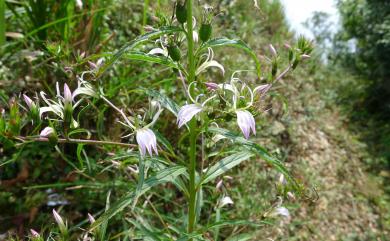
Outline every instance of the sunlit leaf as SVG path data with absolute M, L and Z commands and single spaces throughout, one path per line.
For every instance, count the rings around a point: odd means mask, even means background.
M 200 183 L 200 184 L 204 184 L 215 179 L 217 177 L 228 171 L 242 162 L 249 159 L 255 155 L 251 152 L 247 151 L 243 151 L 243 152 L 236 153 L 232 155 L 226 157 L 219 161 L 209 169 L 205 175 L 203 177 Z

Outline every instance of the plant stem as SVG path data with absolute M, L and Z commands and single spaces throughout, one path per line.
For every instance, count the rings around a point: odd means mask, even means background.
M 189 139 L 190 137 L 189 163 L 188 165 L 189 179 L 189 188 L 188 188 L 190 196 L 189 195 L 188 218 L 188 233 L 191 234 L 194 230 L 196 222 L 196 184 L 195 180 L 196 172 L 196 151 L 197 125 L 196 120 L 194 117 L 189 124 L 190 134 Z M 193 29 L 193 25 L 192 20 L 193 12 L 192 10 L 193 0 L 187 0 L 187 28 L 188 58 L 188 83 L 195 81 L 195 65 L 194 52 Z
M 138 145 L 132 144 L 124 143 L 108 141 L 91 140 L 85 139 L 76 139 L 70 138 L 66 139 L 62 138 L 58 138 L 58 143 L 75 143 L 79 144 L 96 145 L 110 145 L 126 147 L 135 147 Z M 49 142 L 49 139 L 44 137 L 26 137 L 18 136 L 13 139 L 25 141 L 44 142 Z

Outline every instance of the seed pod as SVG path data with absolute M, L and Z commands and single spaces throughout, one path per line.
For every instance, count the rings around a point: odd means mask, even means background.
M 178 2 L 176 6 L 176 17 L 179 23 L 184 24 L 187 20 L 187 10 L 185 4 L 182 5 L 182 4 Z
M 212 28 L 211 24 L 209 24 L 203 23 L 201 26 L 199 33 L 200 37 L 200 39 L 204 42 L 208 41 L 210 38 L 212 34 Z
M 177 62 L 178 61 L 181 59 L 181 52 L 179 48 L 178 49 L 177 45 L 170 45 L 167 47 L 169 56 L 173 59 L 172 60 Z

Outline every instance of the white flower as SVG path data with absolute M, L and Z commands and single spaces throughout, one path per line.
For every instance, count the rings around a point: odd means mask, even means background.
M 246 139 L 249 139 L 250 132 L 252 129 L 252 133 L 256 136 L 255 121 L 253 115 L 248 111 L 244 110 L 238 110 L 236 111 L 237 117 L 237 123 L 241 130 L 243 134 Z
M 223 76 L 225 72 L 225 71 L 223 66 L 219 63 L 217 61 L 213 60 L 214 56 L 214 52 L 213 52 L 212 48 L 208 48 L 208 53 L 206 59 L 197 69 L 195 74 L 198 75 L 203 72 L 208 68 L 211 67 L 215 67 L 219 68 L 222 72 Z
M 80 11 L 83 7 L 83 3 L 82 0 L 76 0 L 76 6 Z
M 63 119 L 67 116 L 66 113 L 71 115 L 75 107 L 76 107 L 81 103 L 82 99 L 73 104 L 75 97 L 81 94 L 91 96 L 95 96 L 96 94 L 91 85 L 85 81 L 80 80 L 78 84 L 78 88 L 72 93 L 70 89 L 67 84 L 64 84 L 63 96 L 61 96 L 59 89 L 59 85 L 57 81 L 56 86 L 57 96 L 57 101 L 50 99 L 46 98 L 46 94 L 42 90 L 40 93 L 41 97 L 48 106 L 42 107 L 39 110 L 39 116 L 41 117 L 46 112 L 51 112 L 58 116 L 59 118 Z M 77 127 L 78 123 L 71 117 L 71 123 L 73 127 Z
M 200 105 L 196 104 L 187 104 L 189 105 L 184 105 L 180 110 L 178 114 L 177 121 L 178 127 L 180 128 L 185 124 L 191 120 L 196 114 L 202 111 L 202 107 Z
M 286 208 L 282 206 L 281 206 L 277 208 L 271 213 L 271 216 L 282 216 L 286 218 L 289 218 L 290 216 L 289 210 Z
M 139 149 L 142 156 L 145 156 L 147 151 L 151 157 L 153 155 L 153 151 L 157 154 L 158 154 L 157 147 L 157 142 L 156 137 L 153 131 L 148 128 L 144 128 L 146 127 L 143 128 L 136 131 L 136 139 L 139 146 Z
M 46 127 L 40 132 L 40 136 L 43 137 L 48 137 L 55 133 L 55 130 L 51 127 Z
M 227 205 L 233 205 L 234 203 L 232 199 L 228 196 L 226 196 L 222 198 L 219 204 L 220 209 L 221 208 Z

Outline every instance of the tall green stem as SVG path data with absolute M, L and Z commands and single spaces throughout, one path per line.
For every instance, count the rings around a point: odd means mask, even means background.
M 196 184 L 195 180 L 196 172 L 196 149 L 197 127 L 195 117 L 189 122 L 190 134 L 190 141 L 189 162 L 188 166 L 189 178 L 189 190 L 190 198 L 189 196 L 188 219 L 188 232 L 189 234 L 193 232 L 195 227 L 196 221 Z M 187 0 L 187 28 L 188 58 L 188 83 L 194 82 L 195 78 L 195 63 L 194 52 L 193 29 L 192 19 L 193 13 L 192 7 L 193 3 L 193 0 Z

